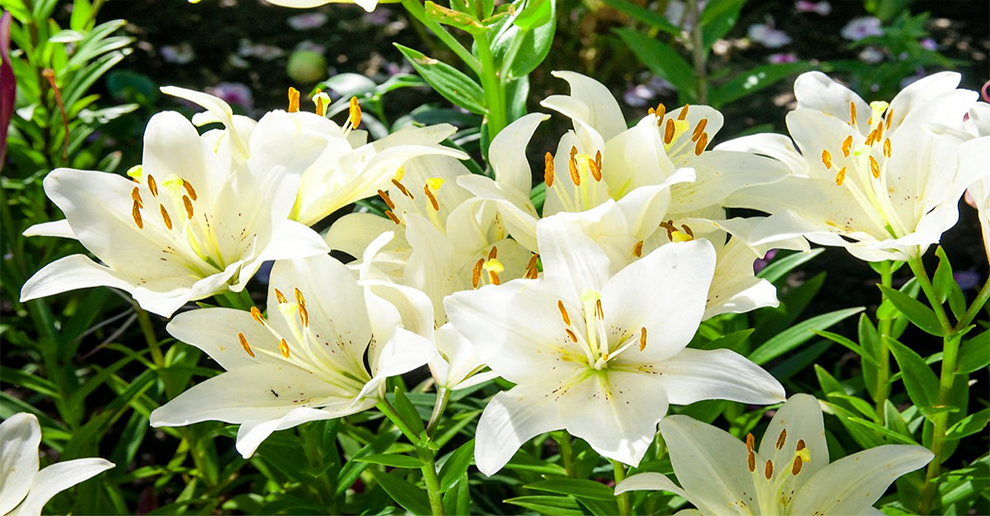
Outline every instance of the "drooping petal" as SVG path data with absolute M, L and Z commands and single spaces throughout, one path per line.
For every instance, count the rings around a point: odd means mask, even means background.
M 852 122 L 850 104 L 854 105 L 856 117 L 855 123 L 859 128 L 869 130 L 867 122 L 871 115 L 870 107 L 861 97 L 848 88 L 836 82 L 821 72 L 814 71 L 802 74 L 795 81 L 794 90 L 798 103 L 798 107 L 820 111 L 826 114 L 844 121 Z
M 78 254 L 65 257 L 48 264 L 27 280 L 21 290 L 21 302 L 48 296 L 77 289 L 99 286 L 107 286 L 130 291 L 135 287 L 127 281 L 120 278 L 109 268 L 99 265 L 84 255 Z
M 858 514 L 872 506 L 884 493 L 887 487 L 902 475 L 920 468 L 930 462 L 934 456 L 930 450 L 920 446 L 896 445 L 884 445 L 845 457 L 820 470 L 805 483 L 796 493 L 792 512 L 796 514 L 810 514 L 816 511 L 823 514 Z
M 41 470 L 36 476 L 29 492 L 23 502 L 13 511 L 6 516 L 27 516 L 40 515 L 46 503 L 57 494 L 106 470 L 113 468 L 116 465 L 102 458 L 83 458 L 53 464 Z
M 300 407 L 291 410 L 282 417 L 271 419 L 243 422 L 238 429 L 235 448 L 245 458 L 251 457 L 263 441 L 275 431 L 291 428 L 307 422 L 331 419 L 347 415 L 346 411 L 332 411 L 304 407 Z
M 521 244 L 534 253 L 538 248 L 536 240 L 536 225 L 539 217 L 528 193 L 520 192 L 503 187 L 487 177 L 472 174 L 458 177 L 458 184 L 479 198 L 495 203 L 505 225 L 510 234 Z
M 525 386 L 521 385 L 495 395 L 485 408 L 479 421 L 476 434 L 475 461 L 479 470 L 486 475 L 491 476 L 502 468 L 525 442 L 542 433 L 562 429 L 563 425 L 556 407 L 540 386 Z
M 618 103 L 606 86 L 591 78 L 572 71 L 555 71 L 551 74 L 567 81 L 571 88 L 570 96 L 586 106 L 586 111 L 579 113 L 563 113 L 585 123 L 596 131 L 606 142 L 627 128 Z
M 496 182 L 507 189 L 525 194 L 528 198 L 532 182 L 531 169 L 526 156 L 526 148 L 534 133 L 541 123 L 550 117 L 541 113 L 532 113 L 522 117 L 506 127 L 492 140 L 489 152 L 491 168 L 495 171 Z
M 4 477 L 0 485 L 0 514 L 6 515 L 26 497 L 38 472 L 39 464 L 38 450 L 41 440 L 41 428 L 36 416 L 28 413 L 19 413 L 10 417 L 0 424 L 0 476 Z
M 626 492 L 643 490 L 654 491 L 667 491 L 689 499 L 688 495 L 664 474 L 653 472 L 647 472 L 631 476 L 616 484 L 615 489 L 615 494 L 619 495 Z
M 700 350 L 685 348 L 675 355 L 661 362 L 651 365 L 660 375 L 659 380 L 667 392 L 672 404 L 687 405 L 703 400 L 712 399 L 724 399 L 743 403 L 764 405 L 785 401 L 785 390 L 773 376 L 749 360 L 734 352 L 726 349 Z M 630 355 L 636 351 L 629 351 Z
M 66 219 L 61 220 L 36 224 L 31 226 L 24 231 L 22 235 L 27 237 L 36 236 L 47 236 L 78 239 L 71 229 L 71 227 Z
M 771 283 L 754 275 L 753 263 L 759 256 L 739 239 L 733 238 L 718 251 L 714 276 L 709 291 L 704 320 L 722 313 L 743 313 L 765 306 L 778 306 L 779 302 L 776 295 L 776 287 Z

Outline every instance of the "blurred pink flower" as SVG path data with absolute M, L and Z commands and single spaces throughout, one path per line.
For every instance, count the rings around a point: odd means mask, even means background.
M 770 55 L 767 59 L 769 63 L 776 64 L 793 63 L 798 61 L 798 57 L 793 53 L 777 53 Z
M 828 15 L 831 11 L 831 4 L 827 1 L 813 2 L 805 0 L 800 0 L 795 3 L 795 7 L 798 12 L 802 12 L 815 13 L 824 16 Z
M 236 82 L 221 82 L 214 86 L 206 89 L 206 92 L 230 104 L 239 106 L 249 111 L 253 109 L 253 96 L 252 92 L 248 86 L 242 83 Z
M 865 47 L 858 55 L 859 59 L 864 62 L 870 64 L 875 64 L 881 62 L 885 57 L 884 53 L 880 50 L 874 47 Z
M 264 44 L 255 44 L 246 39 L 241 39 L 238 55 L 242 57 L 255 57 L 265 61 L 269 61 L 281 57 L 285 54 L 284 50 L 276 46 Z
M 843 38 L 853 41 L 857 41 L 870 36 L 879 36 L 883 35 L 883 31 L 881 27 L 881 22 L 878 18 L 872 17 L 861 17 L 850 20 L 841 30 L 841 34 Z
M 286 20 L 288 25 L 294 30 L 308 30 L 318 28 L 326 24 L 328 20 L 328 15 L 321 12 L 313 12 L 292 16 Z
M 754 24 L 749 27 L 748 32 L 748 36 L 751 40 L 759 43 L 768 48 L 779 48 L 791 43 L 791 39 L 787 34 L 780 30 L 774 28 L 772 19 L 766 24 Z
M 934 51 L 938 51 L 938 45 L 933 38 L 924 38 L 919 41 L 921 47 L 927 50 Z

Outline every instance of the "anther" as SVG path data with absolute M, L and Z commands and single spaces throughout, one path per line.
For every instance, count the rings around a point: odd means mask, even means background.
M 349 105 L 349 120 L 352 128 L 356 128 L 359 126 L 361 119 L 361 109 L 357 97 L 351 97 Z
M 306 303 L 305 298 L 300 289 L 294 287 L 294 296 L 296 303 L 302 307 L 305 307 Z
M 781 450 L 783 447 L 785 443 L 786 439 L 786 433 L 787 435 L 786 429 L 782 429 L 780 433 L 776 442 L 775 446 L 777 450 Z
M 529 260 L 526 267 L 527 270 L 532 270 L 536 268 L 539 255 L 535 253 L 534 253 Z
M 566 325 L 570 326 L 571 322 L 568 313 L 561 300 L 558 300 L 557 306 L 560 313 L 563 321 Z
M 885 118 L 885 127 L 889 132 L 891 124 L 892 123 L 893 113 L 892 109 L 889 109 Z
M 666 112 L 666 108 L 663 103 L 659 103 L 656 109 L 654 114 L 656 115 L 658 124 L 661 122 L 664 117 Z
M 659 224 L 659 226 L 665 229 L 667 233 L 668 240 L 673 240 L 673 234 L 676 230 L 676 228 L 673 224 L 673 220 L 668 220 Z
M 683 232 L 693 239 L 694 238 L 694 234 L 692 230 L 689 226 L 682 224 L 681 228 L 683 229 Z
M 317 115 L 321 116 L 325 116 L 330 103 L 329 95 L 320 91 L 318 91 L 314 98 L 315 106 L 315 111 Z
M 394 213 L 392 210 L 387 210 L 386 209 L 385 214 L 391 221 L 397 225 L 401 224 L 398 218 Z
M 136 225 L 139 229 L 143 229 L 143 220 L 140 211 L 141 205 L 136 199 L 133 204 L 132 211 L 132 216 L 134 220 Z
M 488 272 L 489 274 L 490 282 L 495 285 L 500 285 L 500 279 L 497 271 L 493 270 L 489 270 Z
M 572 158 L 568 160 L 568 168 L 570 176 L 572 181 L 575 186 L 580 186 L 581 181 L 578 169 L 575 160 Z M 572 156 L 576 150 L 573 146 L 572 149 Z
M 773 464 L 771 460 L 767 460 L 765 464 L 765 468 L 764 473 L 766 479 L 768 480 L 772 478 L 773 474 Z
M 851 148 L 853 143 L 853 139 L 852 135 L 848 135 L 844 140 L 842 144 L 842 148 L 843 156 L 846 157 L 850 156 Z
M 673 119 L 668 119 L 665 126 L 664 133 L 664 144 L 670 144 L 673 139 L 675 131 L 675 125 Z
M 135 186 L 132 191 L 131 197 L 134 202 L 139 208 L 143 208 L 143 201 L 140 195 L 139 187 Z
M 602 174 L 600 166 L 593 160 L 589 158 L 588 161 L 589 169 L 593 178 L 599 183 L 602 179 Z
M 250 357 L 254 358 L 255 356 L 254 352 L 252 351 L 251 347 L 243 333 L 238 332 L 238 337 L 240 344 L 242 348 Z
M 875 141 L 878 142 L 882 140 L 884 130 L 884 126 L 882 123 L 878 123 L 876 130 L 877 134 Z
M 406 189 L 404 185 L 402 185 L 398 179 L 394 178 L 391 181 L 393 185 L 395 185 L 403 194 L 411 199 L 414 199 L 414 196 Z
M 874 178 L 879 178 L 880 174 L 880 170 L 879 165 L 875 158 L 873 156 L 869 156 L 869 159 L 871 172 Z
M 857 124 L 857 111 L 856 106 L 854 102 L 850 102 L 850 120 L 851 120 L 850 124 L 854 126 Z
M 752 433 L 748 433 L 746 437 L 747 459 L 748 468 L 751 473 L 756 471 L 756 459 L 754 450 L 755 444 L 755 439 Z
M 498 253 L 497 246 L 493 246 L 489 253 L 488 252 L 487 259 L 489 260 L 496 259 Z
M 708 142 L 708 137 L 707 133 L 702 133 L 700 137 L 697 141 L 694 150 L 695 156 L 700 156 L 703 152 Z
M 803 465 L 803 461 L 800 455 L 794 457 L 792 468 L 791 471 L 792 475 L 796 475 L 800 473 Z
M 552 187 L 554 178 L 554 166 L 553 157 L 550 152 L 546 152 L 545 157 L 545 172 L 544 177 L 547 188 Z
M 837 186 L 841 186 L 844 180 L 846 173 L 846 167 L 842 167 L 838 172 L 836 176 L 835 177 L 835 181 Z
M 147 177 L 147 185 L 150 191 L 154 197 L 158 197 L 158 191 L 157 184 L 153 176 L 149 174 Z
M 393 210 L 395 209 L 395 205 L 390 198 L 386 192 L 378 188 L 377 192 L 378 194 L 388 207 Z
M 601 299 L 600 298 L 596 300 L 595 314 L 599 319 L 600 320 L 604 320 L 604 315 L 602 307 Z
M 196 201 L 198 196 L 195 190 L 189 181 L 182 179 L 182 186 L 186 191 L 191 200 Z
M 806 444 L 804 440 L 800 439 L 797 443 L 796 446 L 796 451 L 800 452 L 806 448 Z
M 287 299 L 279 289 L 275 288 L 274 291 L 277 300 L 279 304 L 283 304 L 288 303 Z
M 485 261 L 483 258 L 479 258 L 475 264 L 472 271 L 472 287 L 476 289 L 479 284 L 484 262 Z
M 304 328 L 309 326 L 309 320 L 308 311 L 304 305 L 300 304 L 298 307 L 301 325 L 302 324 Z
M 565 329 L 565 332 L 568 336 L 574 343 L 578 342 L 578 339 L 575 333 L 569 329 Z
M 165 207 L 160 204 L 160 213 L 164 223 L 168 230 L 171 230 L 173 227 L 171 219 Z
M 876 141 L 877 133 L 875 129 L 874 130 L 870 132 L 867 136 L 865 143 L 866 145 L 870 146 Z
M 284 338 L 280 340 L 279 347 L 282 356 L 286 358 L 290 358 L 290 350 L 288 344 Z
M 182 197 L 184 207 L 187 215 L 187 219 L 191 219 L 194 213 L 193 206 L 192 202 L 188 196 L 184 195 Z
M 633 254 L 637 257 L 641 257 L 642 255 L 643 247 L 644 243 L 643 241 L 639 241 L 634 245 L 633 250 Z
M 647 343 L 647 331 L 645 327 L 641 327 L 641 332 L 639 344 L 639 351 L 644 351 L 646 347 Z
M 821 159 L 823 163 L 827 169 L 831 169 L 832 164 L 831 153 L 826 149 L 822 150 Z
M 250 310 L 252 318 L 257 322 L 263 325 L 265 324 L 260 310 L 256 306 L 252 306 Z
M 883 149 L 883 154 L 888 160 L 891 156 L 891 142 L 889 138 L 888 138 L 884 140 Z
M 596 151 L 595 159 L 595 163 L 600 171 L 603 169 L 603 160 L 602 155 L 600 150 Z
M 702 118 L 696 126 L 693 132 L 692 137 L 692 141 L 697 141 L 701 136 L 703 134 L 708 122 L 708 118 Z
M 435 211 L 439 211 L 440 209 L 438 201 L 432 192 L 427 184 L 424 184 L 424 191 L 430 202 L 432 206 Z
M 685 104 L 683 108 L 681 110 L 677 118 L 679 120 L 685 120 L 688 114 L 690 105 L 689 104 Z
M 299 111 L 300 103 L 300 92 L 296 89 L 292 87 L 288 87 L 288 113 L 294 113 Z

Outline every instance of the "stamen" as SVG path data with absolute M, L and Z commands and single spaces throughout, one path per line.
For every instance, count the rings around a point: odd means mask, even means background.
M 288 87 L 288 113 L 294 113 L 299 111 L 300 101 L 300 92 L 293 87 Z
M 595 163 L 600 171 L 603 169 L 603 160 L 602 155 L 600 150 L 596 151 L 595 159 Z
M 288 344 L 284 338 L 280 340 L 279 347 L 282 356 L 286 358 L 290 358 L 290 350 Z
M 349 114 L 349 121 L 352 128 L 356 128 L 359 126 L 361 119 L 361 109 L 357 97 L 353 97 L 350 99 Z
M 142 165 L 135 165 L 126 171 L 126 175 L 132 179 L 135 183 L 140 183 L 143 175 L 143 169 Z
M 850 153 L 853 142 L 853 138 L 851 134 L 844 139 L 842 146 L 842 150 L 844 157 L 849 157 Z
M 277 300 L 279 304 L 283 304 L 288 303 L 287 299 L 282 293 L 279 289 L 275 288 L 274 291 Z
M 171 219 L 165 207 L 160 204 L 160 213 L 164 223 L 168 230 L 171 230 L 173 227 Z
M 692 239 L 694 238 L 694 234 L 690 227 L 682 224 L 681 228 L 683 229 L 684 233 L 686 233 Z
M 308 328 L 309 320 L 308 311 L 305 306 L 300 304 L 298 307 L 300 317 L 300 321 L 303 326 Z
M 599 319 L 600 320 L 604 320 L 604 315 L 602 307 L 601 299 L 600 298 L 596 300 L 595 314 Z
M 854 102 L 850 102 L 850 120 L 851 120 L 850 124 L 854 126 L 857 124 L 857 111 L 856 106 Z
M 476 289 L 479 284 L 483 266 L 484 264 L 484 259 L 480 257 L 475 264 L 472 271 L 472 287 Z
M 265 324 L 260 310 L 256 306 L 252 306 L 250 310 L 252 316 L 254 320 L 263 325 Z
M 255 355 L 250 346 L 244 334 L 239 332 L 238 337 L 240 344 L 242 348 L 250 357 L 255 358 Z
M 893 111 L 891 108 L 887 113 L 885 119 L 885 127 L 889 132 L 892 121 L 893 115 Z
M 785 443 L 786 439 L 786 433 L 787 435 L 786 429 L 782 429 L 779 435 L 776 443 L 775 446 L 777 450 L 781 450 L 783 447 Z
M 657 116 L 657 120 L 658 126 L 664 117 L 666 112 L 666 108 L 663 103 L 659 103 L 655 111 L 655 115 Z
M 149 174 L 147 177 L 147 185 L 150 191 L 154 197 L 158 197 L 158 191 L 157 184 L 153 176 Z
M 321 116 L 325 116 L 328 108 L 331 101 L 329 95 L 321 91 L 317 91 L 317 93 L 314 97 L 315 107 L 315 111 L 317 115 Z
M 395 209 L 395 205 L 386 192 L 380 189 L 376 191 L 380 197 L 392 211 Z
M 773 464 L 771 460 L 767 460 L 765 464 L 765 469 L 764 474 L 766 479 L 768 480 L 772 478 L 773 474 Z
M 482 268 L 488 272 L 491 284 L 500 285 L 499 273 L 504 272 L 504 266 L 495 258 L 491 258 L 484 262 Z
M 191 219 L 194 213 L 193 206 L 192 202 L 188 196 L 184 195 L 182 197 L 184 207 L 187 215 L 187 219 Z
M 565 329 L 565 332 L 568 336 L 574 343 L 578 343 L 578 339 L 576 335 L 573 331 L 569 329 Z
M 593 160 L 589 158 L 588 161 L 589 169 L 592 175 L 596 182 L 600 182 L 602 179 L 602 174 L 600 166 Z
M 869 146 L 870 146 L 876 141 L 877 133 L 875 128 L 874 130 L 869 133 L 866 139 L 866 140 L 865 144 Z
M 830 152 L 827 149 L 822 151 L 821 158 L 823 163 L 827 169 L 831 169 L 832 161 Z
M 568 162 L 568 168 L 570 176 L 574 185 L 580 187 L 581 181 L 577 165 L 573 157 L 576 152 L 576 148 L 572 147 L 572 153 L 571 151 L 572 158 Z
M 143 201 L 140 195 L 139 187 L 135 186 L 131 193 L 131 197 L 135 204 L 136 204 L 143 209 Z
M 800 452 L 800 451 L 805 449 L 806 448 L 806 444 L 804 440 L 800 439 L 797 443 L 796 448 L 796 450 Z
M 879 165 L 873 156 L 869 156 L 869 160 L 870 164 L 871 172 L 874 178 L 879 178 L 880 172 Z
M 391 221 L 397 225 L 401 225 L 401 224 L 397 216 L 391 210 L 387 210 L 386 209 L 385 214 Z
M 427 184 L 424 184 L 424 191 L 430 202 L 432 206 L 435 211 L 439 211 L 440 208 L 437 200 Z
M 554 166 L 553 157 L 550 152 L 546 152 L 545 157 L 545 172 L 544 177 L 547 188 L 552 187 L 554 178 Z
M 302 293 L 298 288 L 294 288 L 294 296 L 296 303 L 302 307 L 305 307 L 306 303 L 305 299 Z
M 794 458 L 791 473 L 795 476 L 800 473 L 803 465 L 803 461 L 800 455 L 796 455 Z
M 633 254 L 637 257 L 641 257 L 644 243 L 643 241 L 639 241 L 634 245 L 633 250 Z
M 677 118 L 677 120 L 685 120 L 688 114 L 690 106 L 689 104 L 685 104 L 683 108 L 681 110 Z
M 668 240 L 673 240 L 673 232 L 677 231 L 674 225 L 672 220 L 668 220 L 668 221 L 659 223 L 659 226 L 665 229 L 667 233 Z
M 706 127 L 708 122 L 708 118 L 703 118 L 696 126 L 693 132 L 692 137 L 692 141 L 696 141 L 700 138 L 704 131 Z
M 669 145 L 672 141 L 674 136 L 675 130 L 675 125 L 673 119 L 668 119 L 665 126 L 664 135 L 664 143 Z
M 488 255 L 487 254 L 487 259 L 490 260 L 496 259 L 498 253 L 497 246 L 493 246 Z
M 563 304 L 562 300 L 558 300 L 557 306 L 560 313 L 563 321 L 566 325 L 571 326 L 571 322 L 567 311 Z
M 537 265 L 537 263 L 539 256 L 538 254 L 534 253 L 531 257 L 527 264 L 526 269 L 529 270 L 535 269 Z
M 644 351 L 646 347 L 647 343 L 647 331 L 645 327 L 641 327 L 641 332 L 639 346 L 639 351 Z
M 888 160 L 891 156 L 891 142 L 889 138 L 888 138 L 884 140 L 883 149 L 883 154 Z
M 752 433 L 748 433 L 746 437 L 747 458 L 747 462 L 748 468 L 751 473 L 756 471 L 756 458 L 754 450 L 755 443 L 755 439 Z
M 132 211 L 132 216 L 134 220 L 136 225 L 139 229 L 143 229 L 143 220 L 140 211 L 141 206 L 136 199 L 133 204 Z
M 198 196 L 196 192 L 191 183 L 183 179 L 181 184 L 186 191 L 191 200 L 196 201 Z
M 842 167 L 838 172 L 836 176 L 835 177 L 835 181 L 837 186 L 841 186 L 844 180 L 846 173 L 846 167 Z
M 708 142 L 708 137 L 707 133 L 702 133 L 700 137 L 697 141 L 694 150 L 695 156 L 700 156 L 703 152 Z
M 491 283 L 495 285 L 500 285 L 500 280 L 499 276 L 497 272 L 493 270 L 489 270 L 488 272 Z
M 401 183 L 398 178 L 393 178 L 391 181 L 393 185 L 395 185 L 403 194 L 411 199 L 414 199 L 414 197 Z

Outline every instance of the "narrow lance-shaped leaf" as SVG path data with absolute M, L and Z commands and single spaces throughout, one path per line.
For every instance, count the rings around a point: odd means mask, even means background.
M 395 43 L 396 48 L 405 56 L 416 70 L 437 92 L 456 105 L 476 114 L 486 114 L 484 95 L 480 85 L 463 73 L 447 64 L 427 56 L 411 48 Z

